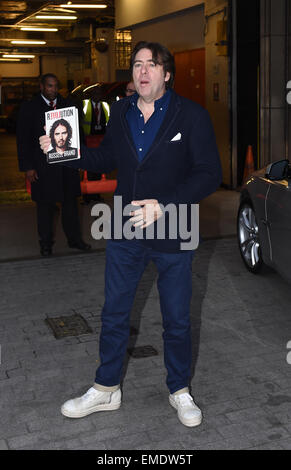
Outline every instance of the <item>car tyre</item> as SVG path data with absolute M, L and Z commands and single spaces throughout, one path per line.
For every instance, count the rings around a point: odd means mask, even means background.
M 245 201 L 240 204 L 237 219 L 237 235 L 239 248 L 242 259 L 247 269 L 254 274 L 260 272 L 264 265 L 262 257 L 260 240 L 259 237 L 259 230 L 254 209 L 250 201 Z

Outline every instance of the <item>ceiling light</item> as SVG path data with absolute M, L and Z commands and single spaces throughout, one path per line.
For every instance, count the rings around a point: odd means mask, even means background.
M 107 5 L 103 4 L 75 4 L 69 3 L 71 4 L 61 4 L 60 7 L 65 8 L 88 8 L 86 9 L 93 8 L 98 9 L 107 8 Z
M 65 9 L 63 8 L 58 7 L 56 8 L 55 8 L 54 12 L 56 12 L 58 14 L 63 14 L 63 13 L 67 14 L 69 13 L 76 14 L 76 10 L 74 10 L 66 8 Z M 43 11 L 43 14 L 45 14 L 45 11 Z
M 21 27 L 20 29 L 24 31 L 50 31 L 54 32 L 58 31 L 58 28 L 49 28 L 33 27 Z
M 29 44 L 33 45 L 40 44 L 46 44 L 46 41 L 34 40 L 11 40 L 11 44 L 24 44 L 29 45 Z
M 77 16 L 73 16 L 55 15 L 36 15 L 35 18 L 38 19 L 57 19 L 72 20 L 76 20 L 77 18 Z
M 26 54 L 3 54 L 2 57 L 5 58 L 34 58 L 35 56 L 36 55 Z

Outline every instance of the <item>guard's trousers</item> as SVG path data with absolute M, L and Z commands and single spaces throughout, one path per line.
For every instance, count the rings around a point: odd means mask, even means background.
M 128 343 L 130 327 L 130 313 L 133 303 L 137 287 L 145 268 L 151 259 L 155 264 L 158 272 L 158 279 L 157 284 L 160 297 L 160 305 L 163 323 L 164 361 L 167 372 L 166 382 L 171 394 L 189 386 L 191 371 L 191 339 L 190 306 L 192 291 L 192 269 L 193 251 L 182 251 L 178 253 L 167 253 L 154 251 L 146 246 L 142 240 L 108 240 L 106 252 L 105 285 L 105 302 L 102 312 L 102 323 L 99 346 L 100 364 L 96 372 L 95 383 L 107 387 L 119 385 L 121 380 L 124 360 Z
M 54 222 L 56 207 L 56 202 L 37 202 L 37 225 L 40 244 L 51 246 L 54 242 L 55 235 L 54 232 Z M 61 215 L 63 229 L 69 243 L 70 242 L 79 242 L 81 239 L 81 230 L 78 211 L 78 204 L 76 198 L 72 198 L 66 199 L 61 203 L 62 210 Z

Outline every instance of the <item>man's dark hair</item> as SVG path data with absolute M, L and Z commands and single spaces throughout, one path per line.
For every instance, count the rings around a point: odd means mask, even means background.
M 159 43 L 143 41 L 139 41 L 135 46 L 132 52 L 131 56 L 130 69 L 132 73 L 134 63 L 136 55 L 140 50 L 145 48 L 150 50 L 152 53 L 152 59 L 155 64 L 162 65 L 164 70 L 164 76 L 168 71 L 170 74 L 170 79 L 166 83 L 166 89 L 173 87 L 175 74 L 175 62 L 173 56 L 167 48 Z
M 54 133 L 56 129 L 59 125 L 61 125 L 65 127 L 68 133 L 68 137 L 66 143 L 66 148 L 68 148 L 71 144 L 72 132 L 72 128 L 69 122 L 64 119 L 60 119 L 56 121 L 55 121 L 52 126 L 50 130 L 49 137 L 50 135 L 52 147 L 55 149 L 56 147 L 56 143 L 54 137 Z
M 40 79 L 40 83 L 43 85 L 45 85 L 47 79 L 50 78 L 54 78 L 59 83 L 58 79 L 56 75 L 52 73 L 45 73 L 47 74 L 42 75 Z

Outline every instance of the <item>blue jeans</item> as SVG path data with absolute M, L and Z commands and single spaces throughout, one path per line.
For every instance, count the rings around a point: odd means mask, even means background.
M 160 304 L 163 321 L 164 361 L 167 371 L 167 385 L 171 393 L 189 386 L 192 354 L 191 348 L 190 304 L 192 292 L 192 269 L 193 251 L 182 251 L 178 253 L 165 253 L 154 251 L 148 248 L 138 240 L 132 240 L 112 241 L 107 241 L 105 277 L 105 302 L 102 312 L 102 324 L 99 347 L 101 363 L 96 372 L 95 382 L 104 386 L 112 386 L 120 384 L 123 364 L 129 338 L 130 322 L 130 313 L 133 303 L 137 287 L 145 268 L 150 260 L 154 262 L 158 271 L 158 279 L 157 284 L 160 297 Z

